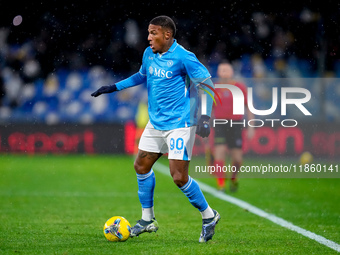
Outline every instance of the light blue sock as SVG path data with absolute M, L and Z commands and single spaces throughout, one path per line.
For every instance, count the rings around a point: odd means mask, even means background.
M 199 186 L 196 181 L 189 176 L 188 182 L 183 186 L 180 188 L 184 194 L 188 197 L 190 203 L 201 212 L 207 209 L 208 208 L 208 204 Z
M 142 206 L 142 208 L 149 208 L 153 207 L 154 203 L 154 197 L 155 179 L 155 175 L 152 169 L 151 169 L 149 173 L 145 174 L 137 174 L 138 190 L 138 194 L 140 202 Z

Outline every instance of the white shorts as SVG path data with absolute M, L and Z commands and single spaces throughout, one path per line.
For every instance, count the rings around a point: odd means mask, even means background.
M 168 159 L 173 159 L 190 161 L 195 138 L 196 126 L 175 129 L 167 131 L 156 130 L 149 121 L 141 137 L 138 148 L 143 151 L 159 153 L 168 153 Z

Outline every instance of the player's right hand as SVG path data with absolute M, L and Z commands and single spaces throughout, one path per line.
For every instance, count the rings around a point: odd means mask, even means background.
M 198 122 L 197 128 L 196 130 L 196 134 L 197 134 L 203 138 L 206 137 L 208 137 L 210 133 L 210 125 L 209 123 L 210 117 L 206 115 L 202 115 Z
M 102 94 L 107 93 L 111 93 L 117 91 L 117 88 L 115 84 L 112 85 L 104 86 L 101 87 L 96 91 L 91 94 L 91 96 L 96 97 Z

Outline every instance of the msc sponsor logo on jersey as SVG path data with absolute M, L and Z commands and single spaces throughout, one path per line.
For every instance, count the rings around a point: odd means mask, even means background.
M 171 71 L 167 71 L 163 69 L 159 69 L 151 66 L 149 68 L 149 73 L 152 75 L 162 78 L 164 78 L 164 77 L 168 79 L 172 78 L 172 76 L 173 72 Z

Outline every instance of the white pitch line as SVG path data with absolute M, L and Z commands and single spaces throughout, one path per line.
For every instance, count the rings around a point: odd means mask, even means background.
M 238 206 L 241 208 L 246 210 L 254 214 L 267 219 L 271 221 L 276 224 L 288 229 L 296 232 L 306 237 L 314 240 L 321 244 L 322 244 L 340 253 L 340 245 L 334 242 L 312 232 L 304 229 L 293 224 L 283 219 L 272 214 L 270 214 L 242 200 L 220 192 L 208 185 L 197 180 L 196 181 L 200 187 L 202 191 L 206 192 L 220 199 L 228 202 Z M 170 176 L 168 167 L 158 162 L 154 165 L 154 169 L 163 174 Z

